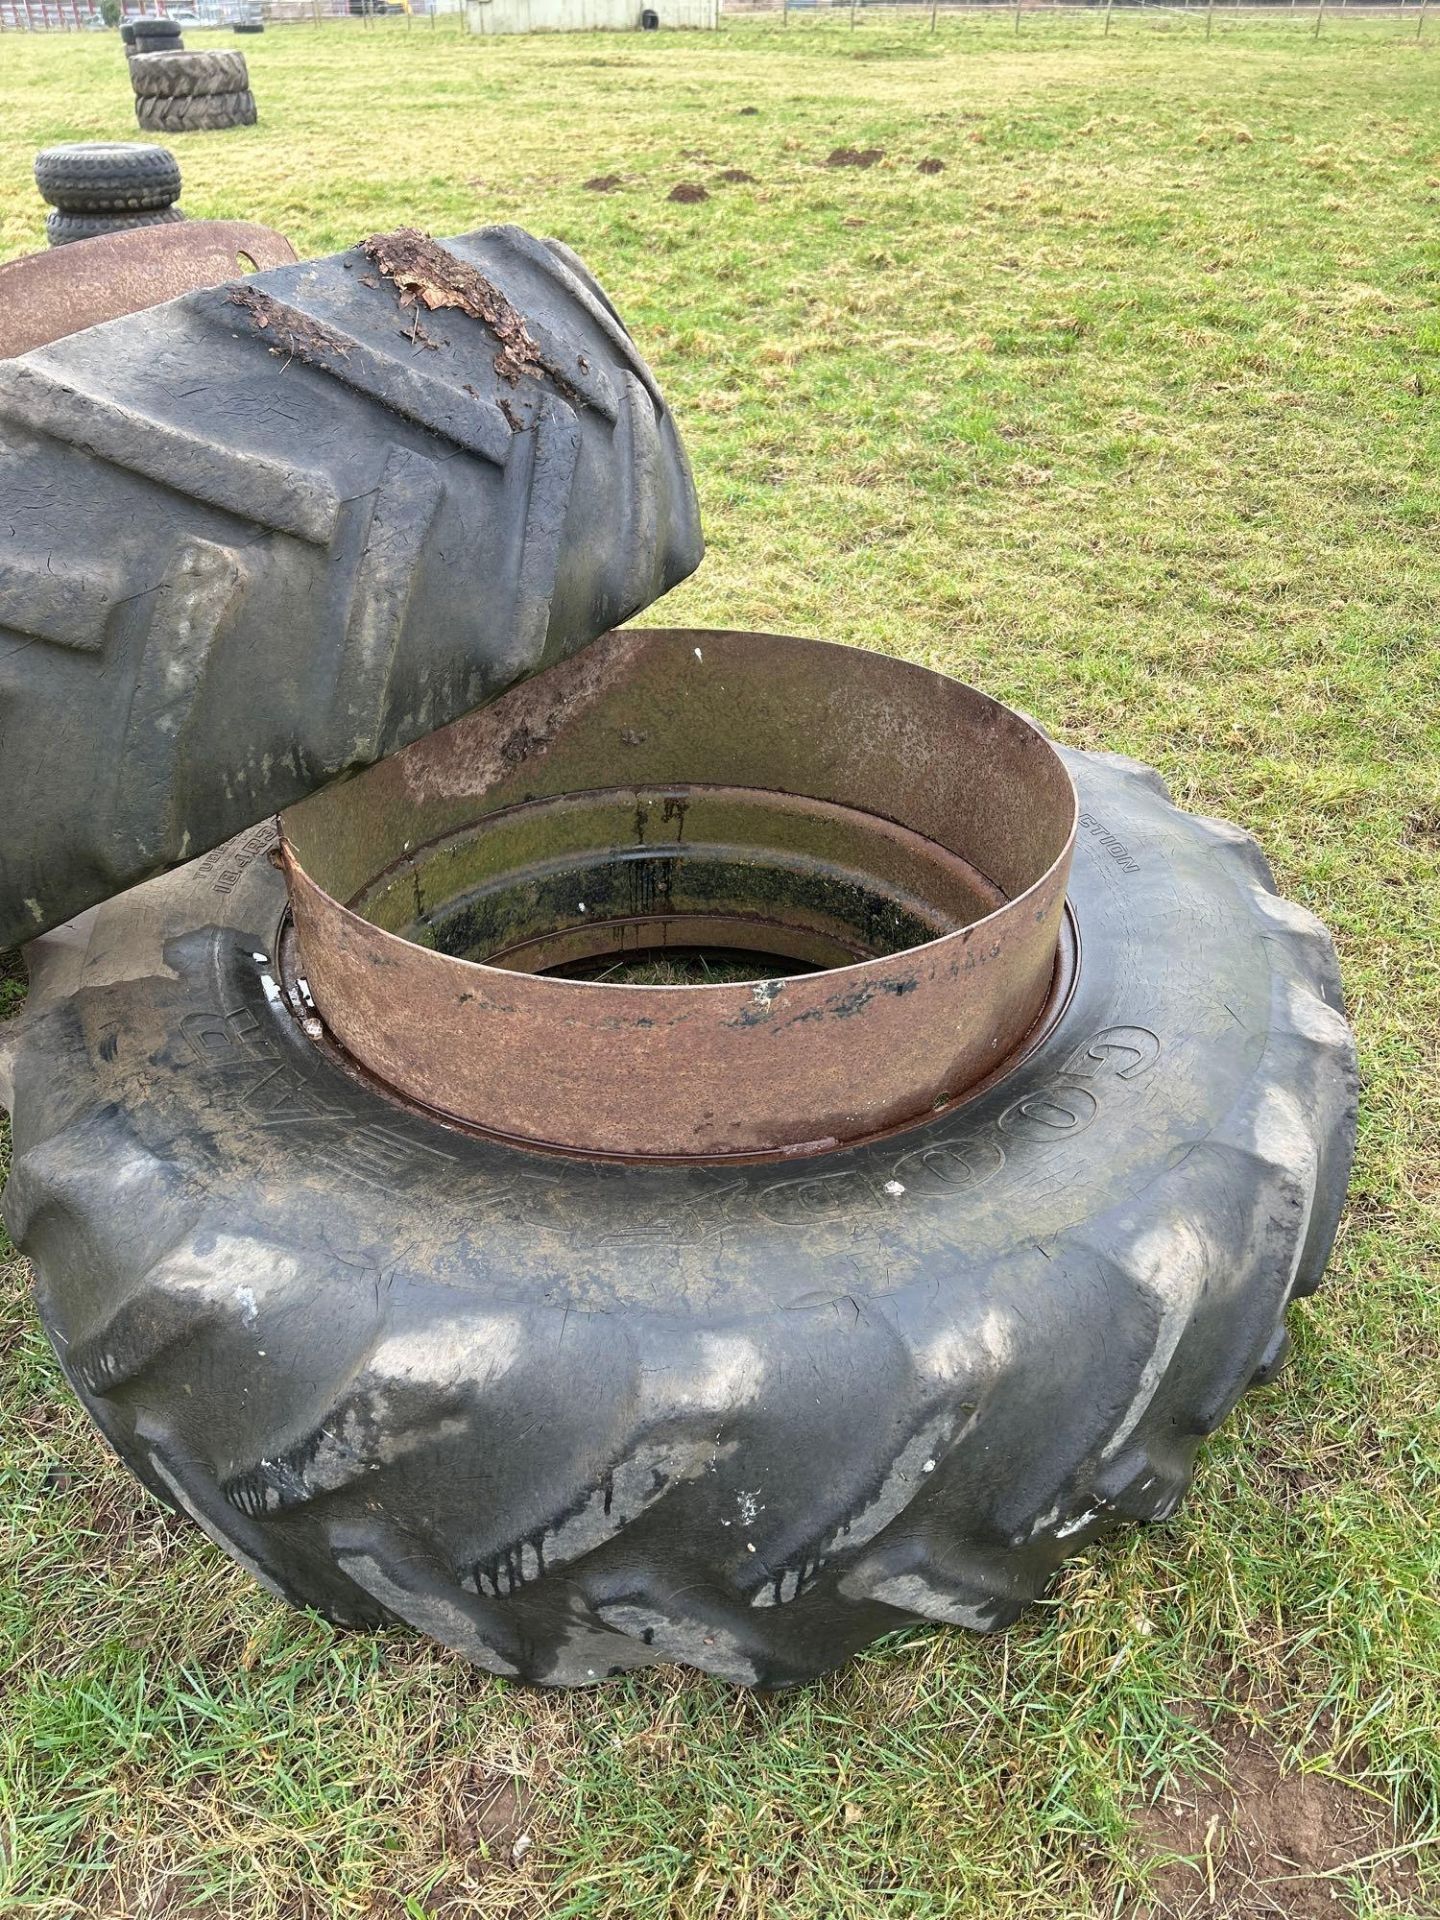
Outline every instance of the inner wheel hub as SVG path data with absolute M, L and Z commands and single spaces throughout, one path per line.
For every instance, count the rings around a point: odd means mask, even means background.
M 472 715 L 290 810 L 282 819 L 282 848 L 298 946 L 294 968 L 335 1046 L 396 1093 L 442 1116 L 516 1142 L 601 1156 L 710 1160 L 822 1152 L 921 1120 L 986 1085 L 1035 1044 L 1064 974 L 1064 898 L 1077 816 L 1073 785 L 1055 750 L 1029 721 L 958 681 L 878 654 L 786 637 L 688 630 L 617 631 Z M 642 967 L 687 984 L 631 984 Z

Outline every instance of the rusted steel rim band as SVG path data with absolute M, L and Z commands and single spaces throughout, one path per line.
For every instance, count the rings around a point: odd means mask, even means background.
M 504 1139 L 597 1156 L 705 1160 L 825 1151 L 916 1122 L 970 1094 L 1027 1051 L 1053 1002 L 1076 817 L 1076 794 L 1060 757 L 1031 722 L 957 680 L 878 654 L 783 636 L 634 628 L 612 634 L 477 712 L 290 810 L 281 823 L 303 990 L 332 1043 L 404 1099 Z M 820 969 L 728 984 L 645 986 L 517 970 L 697 944 L 756 950 Z
M 224 284 L 244 272 L 286 265 L 296 260 L 295 250 L 282 234 L 251 222 L 188 220 L 171 225 L 126 228 L 0 263 L 0 359 L 22 354 L 74 333 L 198 290 Z

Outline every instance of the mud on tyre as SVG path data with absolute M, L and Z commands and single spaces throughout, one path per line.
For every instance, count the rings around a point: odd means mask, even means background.
M 1278 897 L 1254 841 L 1233 827 L 1179 813 L 1153 772 L 1104 755 L 1069 753 L 1083 811 L 1069 897 L 1081 957 L 1071 999 L 1036 1053 L 971 1103 L 889 1140 L 778 1166 L 607 1165 L 528 1153 L 439 1126 L 359 1082 L 316 1047 L 289 1006 L 277 963 L 286 899 L 264 826 L 33 946 L 32 1006 L 9 1047 L 16 1152 L 4 1217 L 35 1265 L 40 1308 L 67 1375 L 120 1456 L 278 1594 L 348 1623 L 405 1621 L 495 1672 L 572 1685 L 665 1659 L 763 1686 L 804 1681 L 889 1629 L 923 1618 L 989 1631 L 1012 1621 L 1064 1558 L 1122 1522 L 1162 1519 L 1181 1501 L 1201 1439 L 1284 1358 L 1286 1303 L 1318 1284 L 1344 1193 L 1353 1137 L 1356 1068 L 1330 941 L 1315 919 Z
M 363 249 L 258 274 L 92 328 L 0 364 L 0 451 L 13 510 L 0 566 L 0 642 L 12 664 L 0 696 L 0 820 L 25 822 L 25 835 L 0 838 L 0 947 L 10 947 L 150 874 L 194 856 L 323 783 L 445 723 L 630 616 L 694 569 L 703 553 L 693 483 L 668 408 L 628 335 L 571 259 L 515 227 L 495 227 L 442 245 L 417 234 L 394 235 L 389 274 Z M 457 303 L 435 312 L 401 305 L 405 272 L 452 282 Z

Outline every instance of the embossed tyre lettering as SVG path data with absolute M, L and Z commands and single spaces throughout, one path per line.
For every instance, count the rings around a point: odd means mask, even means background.
M 697 566 L 702 550 L 693 484 L 670 414 L 627 334 L 566 259 L 515 227 L 495 227 L 446 243 L 393 235 L 388 273 L 364 249 L 251 276 L 92 328 L 0 364 L 0 453 L 7 501 L 0 542 L 0 945 L 9 948 L 150 875 L 198 855 L 324 783 L 444 724 L 629 617 Z M 409 271 L 447 281 L 437 310 L 402 303 Z M 163 112 L 207 111 L 223 97 L 152 101 Z M 503 344 L 490 321 L 514 312 L 524 331 Z M 179 217 L 163 208 L 131 220 Z
M 496 1674 L 583 1685 L 652 1661 L 682 1661 L 744 1684 L 796 1684 L 917 1618 L 988 1630 L 1010 1622 L 1065 1557 L 1123 1521 L 1165 1518 L 1182 1499 L 1201 1438 L 1282 1364 L 1286 1303 L 1320 1281 L 1352 1157 L 1356 1076 L 1332 948 L 1318 921 L 1275 895 L 1253 841 L 1173 808 L 1154 776 L 1126 761 L 1068 753 L 1086 815 L 1069 891 L 1081 957 L 1070 1002 L 1034 1054 L 968 1103 L 889 1139 L 785 1164 L 605 1165 L 518 1150 L 432 1123 L 351 1076 L 305 1035 L 277 961 L 286 901 L 263 826 L 31 946 L 31 1004 L 0 1056 L 16 1142 L 4 1218 L 35 1266 L 40 1308 L 68 1377 L 121 1457 L 278 1593 L 350 1624 L 404 1620 Z M 196 539 L 197 592 L 226 605 L 234 561 Z M 273 517 L 314 511 L 314 498 L 275 491 Z

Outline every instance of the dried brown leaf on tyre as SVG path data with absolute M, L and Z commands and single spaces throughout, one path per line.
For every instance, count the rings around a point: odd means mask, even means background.
M 352 344 L 319 321 L 280 301 L 264 290 L 242 284 L 231 290 L 230 303 L 248 313 L 255 329 L 268 334 L 271 351 L 288 355 L 311 364 L 324 365 L 333 358 L 347 356 Z
M 418 303 L 431 311 L 454 308 L 486 323 L 502 345 L 495 361 L 496 372 L 513 383 L 526 373 L 549 376 L 568 389 L 568 384 L 546 361 L 525 320 L 507 297 L 474 266 L 450 253 L 432 238 L 416 229 L 406 228 L 368 239 L 362 249 L 397 290 L 402 309 Z

